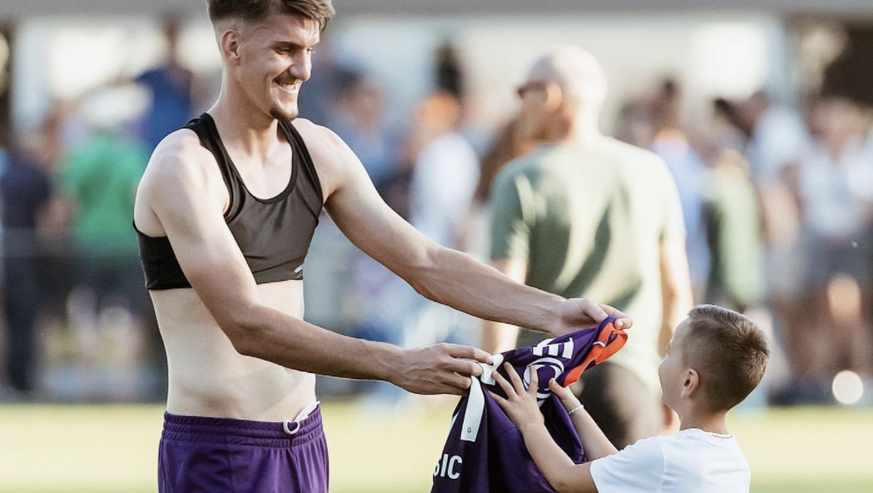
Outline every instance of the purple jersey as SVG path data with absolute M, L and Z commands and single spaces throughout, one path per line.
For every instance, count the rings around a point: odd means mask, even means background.
M 584 329 L 539 343 L 535 346 L 516 349 L 495 356 L 493 365 L 483 365 L 483 375 L 474 379 L 469 394 L 461 399 L 453 415 L 450 433 L 434 472 L 432 493 L 522 493 L 555 492 L 541 473 L 526 449 L 521 434 L 488 392 L 506 395 L 492 377 L 494 370 L 507 377 L 502 363 L 508 362 L 522 375 L 525 387 L 529 386 L 532 367 L 537 371 L 539 386 L 537 396 L 547 429 L 560 448 L 577 464 L 586 461 L 584 451 L 569 416 L 557 397 L 548 390 L 548 383 L 552 378 L 565 387 L 577 381 L 582 372 L 609 357 L 623 346 L 627 338 L 626 332 L 613 326 L 614 319 L 609 318 L 595 328 Z

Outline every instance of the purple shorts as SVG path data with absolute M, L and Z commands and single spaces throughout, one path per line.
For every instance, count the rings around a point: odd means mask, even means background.
M 328 455 L 320 409 L 316 410 L 299 423 L 261 422 L 232 419 L 182 416 L 165 413 L 164 426 L 159 448 L 158 480 L 160 493 L 232 493 L 328 493 Z

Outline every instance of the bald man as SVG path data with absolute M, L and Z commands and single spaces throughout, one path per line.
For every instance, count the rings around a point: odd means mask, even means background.
M 491 258 L 494 266 L 512 279 L 564 297 L 586 296 L 601 300 L 635 316 L 635 327 L 625 348 L 610 360 L 584 374 L 580 399 L 613 443 L 620 448 L 641 438 L 657 434 L 665 423 L 665 411 L 660 403 L 657 370 L 662 351 L 676 326 L 693 305 L 684 242 L 685 233 L 678 193 L 664 161 L 652 153 L 602 135 L 599 126 L 600 113 L 607 91 L 607 80 L 599 62 L 592 55 L 577 47 L 559 47 L 536 61 L 518 92 L 522 105 L 519 117 L 522 136 L 536 145 L 533 152 L 508 164 L 497 176 L 492 186 Z M 494 353 L 542 340 L 537 334 L 498 323 L 485 323 L 482 349 Z

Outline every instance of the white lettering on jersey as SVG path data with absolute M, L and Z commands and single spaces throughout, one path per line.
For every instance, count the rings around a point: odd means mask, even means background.
M 434 473 L 434 477 L 447 477 L 450 479 L 455 480 L 460 477 L 460 466 L 456 472 L 455 468 L 463 463 L 461 456 L 454 456 L 450 457 L 446 454 L 444 454 L 437 464 Z
M 448 471 L 448 477 L 451 479 L 458 479 L 460 475 L 460 472 L 455 473 L 455 464 L 462 464 L 462 458 L 459 456 L 453 456 L 450 460 Z
M 563 343 L 552 344 L 553 339 L 546 339 L 532 348 L 533 355 L 542 357 L 547 355 L 555 357 L 559 356 L 565 359 L 569 359 L 572 357 L 574 349 L 574 343 L 573 339 L 569 339 Z
M 538 380 L 541 386 L 545 386 L 553 378 L 558 378 L 564 371 L 564 366 L 563 362 L 555 358 L 549 357 L 542 357 L 532 363 L 526 367 L 523 377 L 524 386 L 527 390 L 530 386 L 531 378 L 531 371 L 536 371 L 542 367 L 546 367 L 552 370 L 553 374 L 544 378 L 539 378 Z M 547 390 L 541 393 L 538 388 L 537 396 L 540 406 L 544 399 L 548 398 L 551 393 Z

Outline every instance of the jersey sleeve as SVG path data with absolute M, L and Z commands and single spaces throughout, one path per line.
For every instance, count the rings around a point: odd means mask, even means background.
M 511 258 L 528 260 L 529 256 L 531 227 L 534 221 L 532 210 L 533 193 L 529 182 L 525 176 L 521 174 L 509 172 L 505 169 L 497 177 L 492 188 L 490 202 L 492 217 L 490 232 L 490 251 L 492 259 Z
M 663 451 L 657 437 L 640 440 L 615 454 L 593 461 L 590 469 L 592 477 L 599 493 L 611 493 L 615 492 L 630 493 L 657 493 L 661 491 L 661 486 L 664 476 L 665 463 Z

